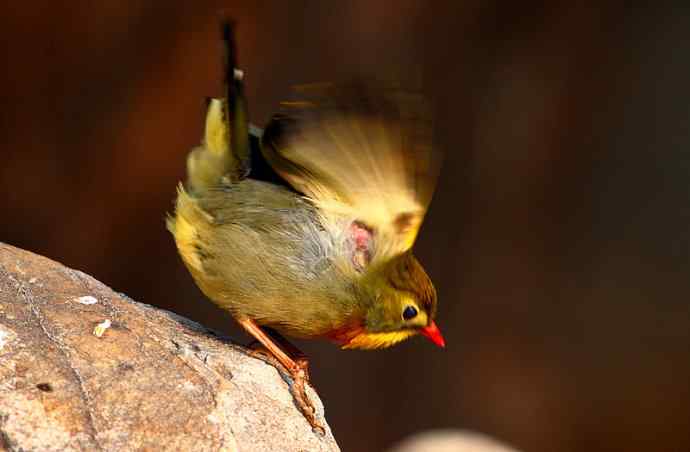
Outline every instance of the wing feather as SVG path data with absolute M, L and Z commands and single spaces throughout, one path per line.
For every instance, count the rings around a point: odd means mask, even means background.
M 272 167 L 296 189 L 311 199 L 325 215 L 344 216 L 365 224 L 377 234 L 380 254 L 397 255 L 409 249 L 413 244 L 433 194 L 439 159 L 431 144 L 431 123 L 428 105 L 421 96 L 383 84 L 358 82 L 347 85 L 318 84 L 297 87 L 298 100 L 284 103 L 282 113 L 274 117 L 264 132 L 262 150 Z

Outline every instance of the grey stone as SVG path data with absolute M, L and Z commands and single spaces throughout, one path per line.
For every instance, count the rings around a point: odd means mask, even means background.
M 294 404 L 285 378 L 273 367 L 247 354 L 246 350 L 196 323 L 169 312 L 136 302 L 112 290 L 91 277 L 43 257 L 0 243 L 0 449 L 29 451 L 134 450 L 234 451 L 339 451 L 328 425 L 324 435 L 314 432 Z M 316 406 L 318 418 L 325 424 L 323 404 L 309 387 L 309 396 Z

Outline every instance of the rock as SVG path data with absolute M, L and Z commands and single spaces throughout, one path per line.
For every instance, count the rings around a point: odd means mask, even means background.
M 325 436 L 314 432 L 294 404 L 286 381 L 274 367 L 247 355 L 245 350 L 196 323 L 166 311 L 136 302 L 115 292 L 89 276 L 42 257 L 0 243 L 0 449 L 29 451 L 100 450 L 256 451 L 265 450 L 306 451 L 339 451 L 328 425 Z M 309 387 L 309 396 L 314 401 L 320 420 L 325 423 L 322 403 Z

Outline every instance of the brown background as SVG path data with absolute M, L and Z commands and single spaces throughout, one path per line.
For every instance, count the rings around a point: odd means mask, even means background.
M 382 352 L 344 352 L 328 344 L 300 343 L 313 359 L 313 379 L 327 405 L 328 418 L 344 451 L 379 451 L 406 435 L 427 428 L 456 427 L 480 430 L 529 451 L 690 451 L 690 156 L 690 17 L 684 7 L 624 8 L 614 2 L 375 1 L 251 1 L 234 3 L 102 0 L 98 2 L 14 2 L 0 7 L 0 150 L 0 240 L 41 253 L 89 273 L 141 301 L 170 309 L 244 340 L 229 317 L 204 300 L 180 262 L 162 222 L 184 170 L 184 156 L 201 136 L 203 96 L 220 94 L 217 13 L 222 7 L 238 21 L 239 58 L 246 73 L 252 120 L 262 126 L 291 84 L 340 78 L 353 74 L 399 73 L 421 75 L 437 116 L 437 144 L 446 154 L 438 190 L 416 248 L 440 293 L 439 322 L 449 346 L 442 352 L 420 338 Z

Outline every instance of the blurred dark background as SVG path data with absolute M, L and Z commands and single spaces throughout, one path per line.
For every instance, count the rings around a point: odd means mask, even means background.
M 245 70 L 252 121 L 262 126 L 293 84 L 365 74 L 419 74 L 436 112 L 436 143 L 446 154 L 438 189 L 415 249 L 437 285 L 440 297 L 439 322 L 449 346 L 443 351 L 418 338 L 390 350 L 375 352 L 341 351 L 329 344 L 298 343 L 312 358 L 312 378 L 327 406 L 327 416 L 344 451 L 381 451 L 408 434 L 429 428 L 458 427 L 484 432 L 527 451 L 690 451 L 690 15 L 683 1 L 636 9 L 618 2 L 375 1 L 279 1 L 211 2 L 102 0 L 98 2 L 8 2 L 0 7 L 0 150 L 0 240 L 45 255 L 86 272 L 138 300 L 169 309 L 248 342 L 229 317 L 205 301 L 181 263 L 163 221 L 184 171 L 185 154 L 202 136 L 203 97 L 221 94 L 217 14 L 222 8 L 238 21 L 239 62 Z

